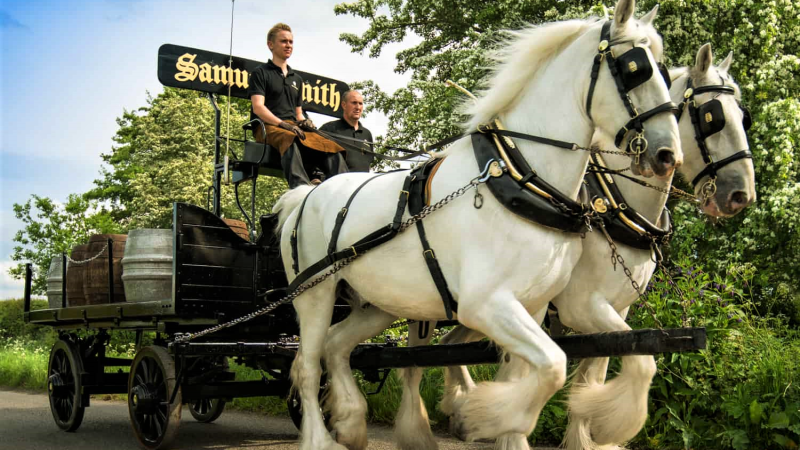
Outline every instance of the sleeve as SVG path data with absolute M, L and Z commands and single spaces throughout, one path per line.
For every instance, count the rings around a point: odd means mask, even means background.
M 253 95 L 261 95 L 266 97 L 266 81 L 264 71 L 259 68 L 254 71 L 251 78 L 250 83 L 248 90 L 248 97 L 251 97 Z
M 335 130 L 333 126 L 334 121 L 329 121 L 331 122 L 327 122 L 321 126 L 320 125 L 320 130 L 325 131 L 331 133 L 335 133 Z

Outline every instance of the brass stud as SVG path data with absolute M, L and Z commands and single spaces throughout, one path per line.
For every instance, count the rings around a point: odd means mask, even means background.
M 490 163 L 489 170 L 489 175 L 493 177 L 498 177 L 502 176 L 503 172 L 502 168 L 501 168 L 499 163 L 496 161 L 492 161 L 494 162 Z
M 707 123 L 711 123 L 713 120 L 713 116 L 711 112 L 707 112 L 704 117 L 705 117 L 706 124 Z
M 692 88 L 688 88 L 685 92 L 684 94 L 684 98 L 688 99 L 692 97 L 693 93 L 693 89 Z
M 602 214 L 607 212 L 607 207 L 603 198 L 597 197 L 593 202 L 593 207 L 597 212 Z
M 606 50 L 608 48 L 609 42 L 606 40 L 602 40 L 599 44 L 598 48 L 601 52 Z
M 636 72 L 638 69 L 638 67 L 635 61 L 630 61 L 628 65 L 630 72 Z

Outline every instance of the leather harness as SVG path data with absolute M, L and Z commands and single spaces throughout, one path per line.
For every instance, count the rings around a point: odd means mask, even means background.
M 580 148 L 577 144 L 504 130 L 497 119 L 489 125 L 479 126 L 478 131 L 470 134 L 478 168 L 488 170 L 486 183 L 498 202 L 515 215 L 546 227 L 572 233 L 584 233 L 591 228 L 590 223 L 597 213 L 580 202 L 573 200 L 539 177 L 527 162 L 510 138 L 518 138 L 575 151 Z M 291 236 L 293 267 L 296 277 L 286 290 L 293 292 L 321 270 L 340 261 L 354 257 L 395 237 L 400 230 L 406 206 L 411 215 L 416 215 L 430 202 L 431 194 L 430 189 L 432 178 L 444 159 L 433 159 L 411 171 L 404 181 L 392 223 L 376 230 L 349 247 L 336 251 L 339 233 L 354 198 L 366 184 L 383 174 L 368 179 L 355 190 L 338 214 L 326 256 L 300 272 L 297 245 L 297 232 L 305 205 L 313 190 L 306 197 L 300 207 Z M 606 58 L 624 104 L 632 118 L 618 134 L 617 147 L 628 131 L 637 130 L 637 135 L 629 143 L 632 155 L 638 157 L 646 148 L 647 144 L 643 137 L 643 122 L 659 113 L 675 111 L 677 107 L 671 101 L 639 115 L 626 92 L 632 88 L 620 72 L 613 53 L 607 48 L 615 43 L 610 42 L 610 22 L 606 22 L 601 31 L 601 41 L 594 62 L 586 108 L 591 118 L 591 103 L 600 65 Z M 423 250 L 423 255 L 434 282 L 442 298 L 447 318 L 452 320 L 452 312 L 457 310 L 457 304 L 449 290 L 435 254 L 427 239 L 423 224 L 420 219 L 416 224 Z M 461 136 L 449 138 L 424 150 L 457 140 Z

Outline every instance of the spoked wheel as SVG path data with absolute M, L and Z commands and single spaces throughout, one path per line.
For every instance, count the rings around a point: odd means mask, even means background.
M 226 401 L 222 399 L 202 399 L 194 402 L 189 405 L 189 410 L 191 414 L 198 422 L 205 423 L 210 423 L 220 417 L 224 410 L 226 403 Z
M 201 423 L 210 423 L 218 419 L 223 412 L 226 404 L 226 400 L 214 398 L 215 399 L 203 399 L 197 400 L 189 404 L 189 411 L 194 419 Z M 221 369 L 226 371 L 229 367 L 227 359 L 223 357 L 215 360 L 205 360 L 200 363 L 199 370 L 204 371 Z
M 287 406 L 291 420 L 299 431 L 301 427 L 303 413 L 301 398 L 298 390 L 292 390 L 287 400 Z M 323 376 L 320 383 L 319 400 L 321 403 L 326 394 L 329 387 L 325 374 Z M 332 430 L 330 422 L 331 416 L 323 412 L 323 417 L 324 423 L 329 432 Z
M 81 425 L 85 410 L 81 397 L 81 374 L 83 370 L 83 366 L 77 346 L 70 341 L 59 340 L 54 345 L 51 351 L 48 367 L 48 395 L 52 414 L 58 427 L 67 432 L 74 432 Z
M 165 348 L 156 346 L 142 348 L 134 358 L 130 372 L 128 386 L 128 404 L 131 423 L 137 438 L 143 447 L 154 450 L 166 448 L 174 438 L 177 432 L 181 417 L 181 392 L 179 387 L 174 401 L 170 405 L 169 401 L 176 384 L 175 373 L 175 366 L 172 358 Z

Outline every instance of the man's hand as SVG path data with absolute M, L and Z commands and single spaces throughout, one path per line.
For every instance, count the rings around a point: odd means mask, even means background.
M 311 120 L 312 119 L 304 119 L 298 123 L 299 127 L 303 130 L 308 131 L 316 130 L 316 127 Z
M 298 136 L 301 140 L 305 140 L 305 134 L 301 128 L 286 121 L 283 121 L 277 126 L 288 131 L 292 132 Z

